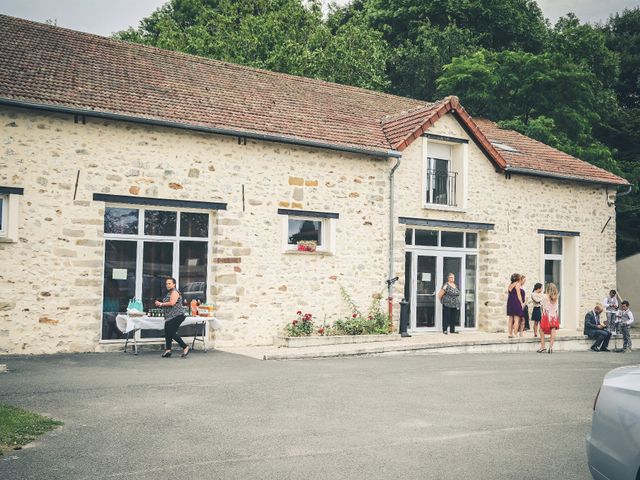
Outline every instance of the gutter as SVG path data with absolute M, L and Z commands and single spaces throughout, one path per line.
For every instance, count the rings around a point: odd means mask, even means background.
M 573 177 L 565 175 L 548 172 L 543 172 L 536 170 L 532 170 L 523 168 L 507 166 L 504 170 L 505 173 L 513 173 L 541 177 L 550 178 L 560 180 L 571 181 L 580 183 L 616 186 L 624 186 L 624 184 L 601 180 L 591 180 Z M 630 184 L 628 188 L 632 188 Z
M 386 159 L 390 157 L 399 158 L 402 154 L 396 150 L 385 151 L 354 147 L 344 146 L 337 144 L 311 140 L 296 139 L 282 135 L 272 134 L 264 134 L 231 129 L 200 126 L 181 122 L 162 120 L 106 112 L 43 104 L 0 98 L 0 105 L 33 109 L 98 118 L 157 126 L 176 128 L 200 132 L 258 140 L 316 148 L 366 155 L 382 159 Z
M 616 197 L 620 197 L 625 196 L 631 193 L 633 188 L 633 185 L 628 185 L 627 190 L 622 192 L 618 192 L 616 193 Z

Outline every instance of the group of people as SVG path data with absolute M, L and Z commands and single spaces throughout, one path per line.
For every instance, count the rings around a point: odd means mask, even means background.
M 623 339 L 623 344 L 622 351 L 631 351 L 632 345 L 629 328 L 634 321 L 634 316 L 630 309 L 630 303 L 626 300 L 622 300 L 615 290 L 611 290 L 602 303 L 597 303 L 593 309 L 585 315 L 584 334 L 594 340 L 590 350 L 609 352 L 608 346 L 611 336 L 617 332 L 621 332 Z M 605 318 L 601 320 L 600 316 L 604 311 L 606 315 Z
M 523 336 L 523 332 L 529 329 L 532 321 L 534 337 L 540 337 L 540 346 L 537 353 L 553 353 L 556 331 L 559 327 L 559 319 L 558 304 L 559 292 L 557 286 L 553 283 L 548 283 L 543 294 L 543 285 L 537 282 L 534 286 L 528 303 L 524 286 L 526 279 L 525 275 L 514 273 L 510 279 L 510 283 L 507 289 L 508 294 L 507 305 L 508 327 L 508 337 Z M 546 345 L 545 335 L 550 337 L 548 349 Z
M 540 338 L 540 347 L 538 353 L 552 353 L 555 339 L 556 331 L 560 327 L 558 305 L 559 292 L 557 286 L 553 283 L 547 284 L 544 294 L 541 282 L 535 284 L 528 304 L 524 287 L 526 276 L 514 272 L 507 290 L 508 294 L 507 304 L 508 326 L 508 337 L 523 336 L 523 331 L 529 329 L 532 321 L 534 336 Z M 611 290 L 602 303 L 597 303 L 593 309 L 585 315 L 584 334 L 593 339 L 592 351 L 608 351 L 608 344 L 612 334 L 619 332 L 623 338 L 623 351 L 631 350 L 632 346 L 630 333 L 629 329 L 634 320 L 628 300 L 623 301 L 615 290 Z M 546 347 L 545 338 L 548 334 L 550 338 L 549 347 Z M 606 312 L 606 317 L 601 321 L 600 316 L 602 312 Z
M 533 322 L 534 337 L 540 337 L 540 346 L 537 353 L 552 353 L 557 329 L 560 327 L 558 305 L 559 291 L 554 283 L 547 284 L 544 294 L 542 283 L 536 283 L 531 294 L 530 302 L 532 309 L 530 314 L 525 290 L 526 276 L 514 272 L 508 287 L 507 311 L 508 319 L 508 337 L 512 338 L 517 335 L 522 336 L 525 329 L 529 329 L 529 322 Z M 609 351 L 608 346 L 612 334 L 618 331 L 623 335 L 623 351 L 631 350 L 632 346 L 629 328 L 634 321 L 629 302 L 621 299 L 616 290 L 611 290 L 602 303 L 596 303 L 595 307 L 585 315 L 584 334 L 595 340 L 591 347 L 592 351 Z M 181 357 L 186 357 L 189 353 L 189 347 L 177 334 L 177 329 L 185 318 L 182 308 L 182 296 L 176 288 L 176 281 L 172 278 L 166 278 L 167 293 L 162 301 L 155 301 L 155 306 L 165 308 L 165 332 L 166 348 L 161 357 L 168 358 L 171 354 L 172 341 L 176 340 L 183 350 Z M 446 282 L 437 294 L 443 306 L 443 333 L 456 333 L 455 329 L 460 309 L 460 291 L 455 283 L 454 273 L 449 273 Z M 548 350 L 545 343 L 546 334 L 550 337 Z M 607 318 L 601 321 L 600 316 L 604 310 Z

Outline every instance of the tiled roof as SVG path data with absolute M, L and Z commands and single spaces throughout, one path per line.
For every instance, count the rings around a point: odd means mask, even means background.
M 627 181 L 612 173 L 560 151 L 512 130 L 503 129 L 490 120 L 482 119 L 474 119 L 475 122 L 488 140 L 493 144 L 507 163 L 506 170 L 539 172 L 555 176 L 560 176 L 581 181 L 595 181 L 612 184 L 627 185 Z
M 432 103 L 311 79 L 272 72 L 125 42 L 0 15 L 0 101 L 113 115 L 214 130 L 218 129 L 314 144 L 366 151 L 384 155 L 391 150 L 401 151 L 430 127 L 440 116 L 452 111 L 498 168 L 503 169 L 512 160 L 492 145 L 454 97 Z M 556 171 L 583 169 L 583 177 L 613 183 L 627 183 L 616 176 L 535 142 L 540 148 L 520 160 L 531 169 L 552 168 Z M 556 164 L 541 162 L 537 156 L 539 152 L 559 160 Z M 520 136 L 527 143 L 530 139 Z

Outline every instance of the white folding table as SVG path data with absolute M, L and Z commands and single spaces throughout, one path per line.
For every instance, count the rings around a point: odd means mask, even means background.
M 126 334 L 126 339 L 124 349 L 126 353 L 129 340 L 133 341 L 134 354 L 138 354 L 138 342 L 140 339 L 140 330 L 164 330 L 165 321 L 164 317 L 151 317 L 147 315 L 139 315 L 118 314 L 116 317 L 116 325 L 121 332 Z M 202 342 L 205 353 L 208 346 L 209 325 L 211 321 L 214 329 L 219 328 L 219 322 L 215 317 L 189 316 L 181 323 L 180 327 L 191 325 L 200 326 L 200 336 L 197 332 L 193 338 L 191 349 L 195 346 L 196 340 Z M 164 342 L 164 338 L 160 338 L 150 341 L 145 341 L 144 344 Z

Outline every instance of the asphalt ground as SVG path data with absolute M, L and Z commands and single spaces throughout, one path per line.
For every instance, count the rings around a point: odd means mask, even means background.
M 216 351 L 192 353 L 187 359 L 161 359 L 156 352 L 40 356 L 0 357 L 10 370 L 0 375 L 0 400 L 65 421 L 65 425 L 22 449 L 0 457 L 0 479 L 349 479 L 589 479 L 584 442 L 590 428 L 593 400 L 606 371 L 619 366 L 640 363 L 640 352 L 619 354 L 590 352 L 444 355 L 440 354 L 373 356 L 287 361 L 263 361 Z

